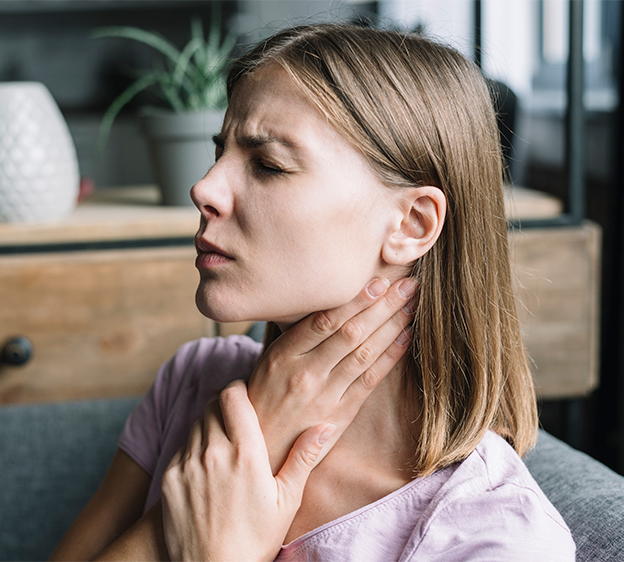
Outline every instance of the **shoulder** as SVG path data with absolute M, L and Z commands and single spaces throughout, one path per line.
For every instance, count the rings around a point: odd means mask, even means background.
M 541 561 L 573 561 L 575 549 L 571 534 L 560 515 L 542 492 L 517 454 L 501 437 L 489 431 L 469 458 L 454 466 L 448 478 L 429 506 L 413 539 L 415 551 L 426 559 L 435 560 L 444 552 L 444 561 L 474 560 Z
M 227 338 L 204 338 L 189 342 L 181 346 L 169 361 L 162 365 L 153 384 L 129 417 L 119 441 L 119 446 L 149 473 L 153 474 L 159 457 L 170 444 L 176 450 L 185 442 L 190 424 L 202 416 L 207 403 L 216 398 L 221 390 L 234 379 L 247 379 L 251 374 L 263 347 L 246 336 L 231 336 Z
M 225 338 L 218 337 L 212 338 L 202 338 L 188 342 L 180 346 L 170 361 L 175 372 L 200 371 L 210 364 L 218 364 L 222 366 L 245 363 L 252 361 L 256 361 L 261 351 L 262 345 L 246 336 L 235 335 Z
M 171 399 L 185 387 L 191 386 L 201 395 L 217 393 L 235 379 L 247 379 L 250 375 L 262 350 L 262 345 L 245 336 L 234 335 L 227 338 L 203 338 L 189 342 L 181 346 L 172 358 L 159 373 L 162 385 L 166 387 Z

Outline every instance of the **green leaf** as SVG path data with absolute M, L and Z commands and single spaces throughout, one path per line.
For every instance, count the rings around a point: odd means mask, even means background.
M 96 145 L 97 154 L 100 154 L 107 140 L 113 123 L 120 110 L 139 92 L 151 87 L 157 95 L 179 113 L 214 107 L 223 108 L 226 104 L 226 92 L 224 70 L 237 39 L 236 35 L 230 31 L 222 42 L 220 5 L 215 5 L 212 11 L 210 31 L 206 39 L 200 18 L 191 19 L 191 39 L 181 51 L 161 35 L 134 27 L 123 26 L 99 28 L 92 33 L 93 37 L 113 37 L 129 39 L 145 44 L 165 56 L 165 60 L 155 64 L 151 70 L 143 74 L 117 98 L 113 102 L 104 115 L 100 128 Z
M 197 75 L 197 69 L 193 67 L 189 68 L 189 64 L 192 58 L 195 53 L 202 50 L 203 46 L 203 41 L 198 39 L 192 39 L 186 46 L 178 58 L 173 74 L 172 79 L 174 83 L 181 83 L 183 76 L 187 73 L 192 74 L 193 72 Z
M 96 158 L 99 158 L 108 139 L 112 125 L 116 117 L 124 106 L 128 103 L 140 92 L 155 84 L 158 79 L 153 73 L 149 73 L 140 78 L 125 90 L 114 100 L 105 113 L 101 122 L 95 147 Z

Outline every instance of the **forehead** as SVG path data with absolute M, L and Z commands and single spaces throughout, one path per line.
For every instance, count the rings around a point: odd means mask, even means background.
M 254 135 L 271 136 L 279 133 L 292 139 L 294 145 L 311 138 L 321 136 L 327 140 L 346 141 L 312 102 L 284 69 L 275 64 L 263 67 L 241 79 L 234 87 L 224 124 L 224 132 L 228 133 L 233 127 L 235 135 Z

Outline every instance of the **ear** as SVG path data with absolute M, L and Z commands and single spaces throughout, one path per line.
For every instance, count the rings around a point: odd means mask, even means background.
M 406 189 L 400 192 L 395 222 L 382 248 L 382 257 L 385 262 L 392 265 L 407 265 L 424 255 L 433 245 L 437 240 L 442 230 L 446 213 L 446 199 L 442 191 L 436 187 L 430 186 Z

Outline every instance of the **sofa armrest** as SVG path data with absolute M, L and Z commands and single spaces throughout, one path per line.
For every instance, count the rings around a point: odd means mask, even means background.
M 622 561 L 624 557 L 624 478 L 590 457 L 572 448 L 544 431 L 540 431 L 537 446 L 525 457 L 525 462 L 531 473 L 549 499 L 562 515 L 571 531 L 577 546 L 577 561 L 584 562 Z

